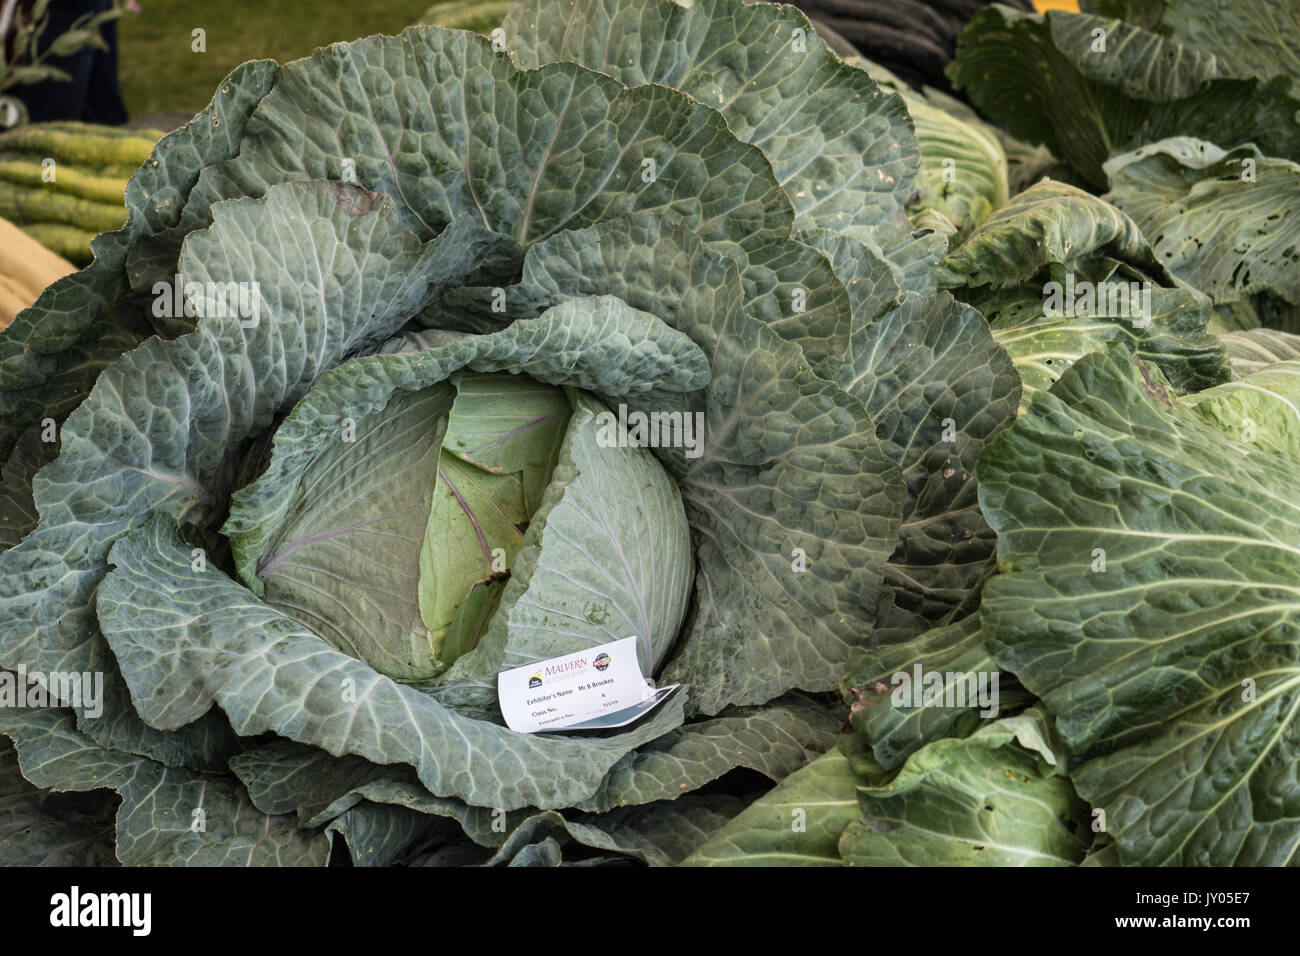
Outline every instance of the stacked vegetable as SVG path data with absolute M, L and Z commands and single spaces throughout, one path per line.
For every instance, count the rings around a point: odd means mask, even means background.
M 120 229 L 126 220 L 124 197 L 126 184 L 151 153 L 162 133 L 156 131 L 123 129 L 75 122 L 28 124 L 0 134 L 0 213 L 48 248 L 78 265 L 90 262 L 90 240 L 99 233 Z
M 5 328 L 18 312 L 30 306 L 47 286 L 74 271 L 73 266 L 22 232 L 10 222 L 0 216 L 0 329 Z

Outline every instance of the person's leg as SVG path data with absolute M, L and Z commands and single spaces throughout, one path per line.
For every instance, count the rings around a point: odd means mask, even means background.
M 104 56 L 104 52 L 89 48 L 72 55 L 45 59 L 47 64 L 62 70 L 72 76 L 70 81 L 49 80 L 19 87 L 16 92 L 25 104 L 32 122 L 85 119 L 87 110 L 87 97 L 92 85 L 92 74 L 98 57 Z M 42 53 L 47 50 L 55 38 L 68 30 L 79 17 L 107 9 L 109 0 L 56 0 L 49 5 L 49 19 L 37 46 Z M 115 120 L 101 119 L 94 121 L 119 123 L 127 121 L 116 76 L 116 39 L 115 24 L 109 24 L 113 31 L 111 68 L 113 72 L 108 103 L 100 105 L 97 99 L 95 113 L 119 117 Z M 118 113 L 114 112 L 109 104 L 114 91 L 117 97 Z M 109 32 L 106 27 L 104 34 L 107 41 Z M 103 81 L 95 80 L 97 86 Z
M 117 22 L 110 22 L 103 27 L 102 35 L 107 45 L 107 50 L 93 50 L 85 101 L 82 117 L 85 121 L 109 125 L 121 125 L 128 121 L 128 113 L 122 96 L 118 71 L 118 45 Z

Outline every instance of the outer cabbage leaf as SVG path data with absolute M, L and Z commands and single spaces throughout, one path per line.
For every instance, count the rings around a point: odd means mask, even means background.
M 107 570 L 107 553 L 115 539 L 159 509 L 197 526 L 221 514 L 243 442 L 304 393 L 315 378 L 347 354 L 371 348 L 392 334 L 429 294 L 430 287 L 468 274 L 491 235 L 469 224 L 452 225 L 440 240 L 425 244 L 395 223 L 391 203 L 361 189 L 338 184 L 285 185 L 266 199 L 231 203 L 218 210 L 215 226 L 186 243 L 185 273 L 200 282 L 246 281 L 261 274 L 259 322 L 246 326 L 233 316 L 208 316 L 197 330 L 172 342 L 154 338 L 102 374 L 91 397 L 63 427 L 60 458 L 37 474 L 33 490 L 42 524 L 17 546 L 0 555 L 0 610 L 10 625 L 0 652 L 0 662 L 41 670 L 106 670 L 106 686 L 120 687 L 112 657 L 98 636 L 93 607 L 95 589 Z M 90 723 L 111 732 L 122 710 L 108 707 Z M 322 260 L 334 263 L 329 274 L 315 268 Z M 127 703 L 123 692 L 109 700 Z
M 764 866 L 769 865 L 1070 865 L 1082 862 L 1091 836 L 1086 809 L 1067 779 L 1055 770 L 1062 757 L 1040 711 L 1032 711 L 985 726 L 970 737 L 938 739 L 912 755 L 892 778 L 848 741 L 797 772 L 752 804 L 686 860 L 686 865 Z
M 279 71 L 274 61 L 251 61 L 237 68 L 218 88 L 211 103 L 188 124 L 164 137 L 126 188 L 127 221 L 122 231 L 97 237 L 91 244 L 95 258 L 90 266 L 52 284 L 0 334 L 0 462 L 8 456 L 21 431 L 48 418 L 58 424 L 85 399 L 100 372 L 159 328 L 145 302 L 130 298 L 127 268 L 128 251 L 143 237 L 175 225 L 181 213 L 181 199 L 193 185 L 204 165 L 229 157 L 235 150 L 248 116 Z M 14 476 L 7 469 L 2 478 L 7 491 Z M 8 517 L 0 497 L 0 522 Z
M 1288 78 L 1280 77 L 1268 82 L 1233 78 L 1213 54 L 1117 20 L 1056 10 L 1034 16 L 995 5 L 974 16 L 959 42 L 957 58 L 947 70 L 955 85 L 967 94 L 984 115 L 1005 125 L 1015 137 L 1047 147 L 1096 188 L 1107 185 L 1101 166 L 1111 153 L 1177 134 L 1193 135 L 1230 147 L 1253 141 L 1268 154 L 1300 160 L 1300 101 Z M 1095 32 L 1104 33 L 1104 49 Z
M 1300 83 L 1300 55 L 1297 51 L 1297 39 L 1300 35 L 1300 9 L 1293 4 L 1268 0 L 1236 0 L 1230 5 L 1204 0 L 1141 0 L 1136 3 L 1117 3 L 1125 9 L 1113 13 L 1129 20 L 1140 16 L 1144 26 L 1170 35 L 1179 42 L 1214 55 L 1224 70 L 1234 76 L 1269 78 L 1282 74 Z
M 845 364 L 832 376 L 845 390 L 862 400 L 875 421 L 885 452 L 901 466 L 908 493 L 897 547 L 888 564 L 886 578 L 895 604 L 927 622 L 935 622 L 960 602 L 978 578 L 994 547 L 994 537 L 978 510 L 973 472 L 980 449 L 1013 419 L 1020 402 L 1020 380 L 1006 351 L 995 341 L 982 314 L 942 293 L 924 298 L 908 292 L 897 307 L 854 332 Z
M 1088 811 L 1066 778 L 1044 771 L 1040 757 L 1021 746 L 1022 736 L 1036 745 L 1045 745 L 1044 738 L 1023 722 L 999 721 L 964 739 L 940 739 L 911 756 L 898 775 L 885 784 L 864 786 L 858 790 L 863 817 L 847 825 L 839 841 L 839 852 L 849 866 L 1063 866 L 1081 863 L 1091 839 Z
M 566 854 L 581 849 L 591 865 L 632 860 L 656 866 L 668 866 L 679 862 L 745 807 L 745 801 L 734 796 L 688 794 L 673 802 L 621 808 L 600 816 L 577 814 L 567 818 L 556 811 L 549 811 L 530 817 L 512 830 L 485 866 L 560 865 Z M 618 855 L 608 858 L 589 858 L 592 849 Z
M 16 750 L 10 742 L 0 739 L 0 858 L 5 866 L 117 866 L 114 848 L 114 820 L 117 808 L 116 795 L 98 791 L 86 793 L 63 793 L 38 789 L 21 775 Z
M 619 807 L 672 799 L 699 788 L 740 766 L 758 772 L 778 783 L 832 746 L 841 722 L 841 711 L 797 695 L 790 695 L 759 707 L 730 708 L 716 717 L 693 721 L 636 750 L 614 766 L 593 795 L 576 805 L 579 809 L 600 813 Z
M 980 310 L 992 324 L 994 336 L 1007 350 L 1020 373 L 1026 393 L 1049 387 L 1075 360 L 1109 342 L 1122 341 L 1156 363 L 1180 389 L 1197 389 L 1220 383 L 1229 377 L 1222 344 L 1206 331 L 1211 305 L 1205 296 L 1179 282 L 1160 263 L 1135 223 L 1120 210 L 1078 188 L 1045 180 L 1024 191 L 982 223 L 963 244 L 951 252 L 937 270 L 938 283 Z M 1059 283 L 1063 293 L 1067 282 L 1122 283 L 1150 291 L 1150 315 L 1071 315 L 1076 309 L 1066 307 L 1046 315 L 1051 282 Z
M 567 60 L 610 75 L 628 86 L 650 83 L 672 87 L 721 112 L 735 136 L 760 148 L 795 207 L 797 229 L 819 228 L 863 239 L 901 207 L 911 193 L 918 166 L 917 146 L 902 98 L 877 86 L 866 74 L 839 61 L 794 7 L 729 0 L 698 0 L 688 5 L 662 0 L 525 0 L 515 4 L 503 25 L 505 41 L 519 63 L 528 68 Z
M 625 800 L 604 812 L 503 810 L 471 807 L 455 800 L 435 797 L 399 767 L 378 765 L 355 758 L 332 758 L 324 752 L 280 741 L 235 759 L 231 765 L 248 786 L 255 804 L 266 813 L 282 813 L 297 809 L 301 827 L 314 827 L 331 820 L 326 829 L 339 831 L 366 865 L 376 865 L 377 857 L 404 858 L 430 840 L 447 841 L 463 833 L 480 845 L 498 851 L 490 857 L 495 866 L 512 862 L 524 847 L 553 837 L 564 855 L 583 846 L 608 851 L 623 859 L 663 866 L 677 862 L 746 806 L 745 801 L 734 796 L 689 794 L 675 783 L 667 799 L 643 802 Z M 685 773 L 681 779 L 689 790 L 702 782 Z M 359 830 L 377 837 L 362 841 Z M 474 862 L 490 862 L 487 854 Z
M 101 613 L 128 680 L 137 687 L 136 704 L 144 719 L 163 730 L 185 725 L 217 702 L 240 734 L 250 736 L 269 731 L 337 753 L 354 753 L 376 764 L 404 763 L 414 768 L 429 791 L 485 807 L 567 807 L 594 791 L 607 770 L 624 754 L 682 722 L 682 699 L 677 695 L 632 729 L 604 738 L 518 734 L 497 723 L 458 714 L 415 686 L 399 684 L 324 643 L 313 631 L 269 607 L 216 569 L 194 572 L 187 547 L 162 515 L 123 538 L 112 554 L 117 568 L 100 588 Z
M 887 770 L 897 770 L 912 753 L 931 741 L 947 737 L 964 737 L 980 724 L 979 707 L 973 703 L 966 707 L 945 706 L 941 698 L 934 706 L 895 706 L 891 698 L 897 686 L 892 677 L 901 672 L 912 678 L 914 666 L 920 666 L 923 672 L 941 672 L 945 674 L 995 674 L 998 669 L 982 640 L 978 613 L 969 614 L 957 621 L 934 628 L 906 643 L 885 645 L 859 654 L 842 686 L 850 704 L 850 722 L 871 747 L 874 759 Z M 999 705 L 1004 703 L 999 685 Z
M 37 471 L 58 455 L 58 441 L 42 441 L 42 435 L 50 436 L 50 432 L 39 425 L 33 425 L 17 437 L 9 457 L 0 466 L 0 553 L 14 546 L 40 523 L 32 491 L 32 481 Z
M 994 338 L 1007 350 L 1022 379 L 1024 400 L 1050 388 L 1080 357 L 1105 348 L 1109 343 L 1121 343 L 1145 360 L 1155 362 L 1180 391 L 1217 385 L 1229 377 L 1223 340 L 1206 332 L 1207 301 L 1193 290 L 1151 287 L 1151 324 L 1135 323 L 1130 318 L 1092 315 L 1046 315 L 1045 297 L 1040 287 L 1028 286 L 1013 290 L 958 293 L 989 318 Z M 1108 275 L 1108 281 L 1148 281 L 1121 269 Z
M 205 169 L 186 209 L 199 216 L 222 198 L 262 195 L 271 184 L 298 179 L 339 178 L 354 171 L 356 182 L 394 197 L 402 223 L 428 239 L 457 216 L 467 215 L 525 246 L 557 231 L 575 228 L 634 209 L 672 209 L 715 238 L 744 249 L 761 245 L 791 214 L 761 152 L 726 135 L 722 118 L 669 88 L 648 86 L 633 90 L 571 62 L 520 72 L 484 38 L 460 31 L 416 26 L 395 37 L 376 36 L 325 48 L 286 67 L 250 119 L 237 156 Z M 642 179 L 642 159 L 656 159 L 654 176 Z
M 1067 748 L 1084 758 L 1070 775 L 1085 800 L 1106 811 L 1107 828 L 1123 864 L 1276 865 L 1292 860 L 1300 835 L 1300 809 L 1293 784 L 1300 756 L 1295 734 L 1300 704 L 1300 511 L 1294 492 L 1297 459 L 1240 443 L 1178 400 L 1160 376 L 1119 347 L 1085 357 L 984 451 L 978 469 L 981 504 L 999 536 L 1000 573 L 985 585 L 981 624 L 996 661 L 1043 699 Z
M 1187 397 L 1183 403 L 1242 443 L 1259 447 L 1300 461 L 1300 360 L 1291 360 L 1268 366 L 1240 379 Z
M 1226 348 L 1234 374 L 1239 377 L 1258 371 L 1277 362 L 1300 359 L 1300 335 L 1262 328 L 1231 332 L 1219 335 Z
M 241 785 L 229 777 L 196 774 L 184 769 L 165 767 L 149 759 L 103 748 L 75 729 L 73 717 L 68 711 L 13 709 L 0 710 L 0 732 L 13 740 L 24 777 L 43 789 L 78 792 L 112 789 L 122 797 L 116 820 L 116 857 L 123 865 L 212 865 L 324 866 L 328 856 L 328 842 L 323 834 L 299 831 L 288 817 L 265 815 L 252 806 Z
M 1300 303 L 1300 230 L 1293 215 L 1300 201 L 1300 163 L 1262 156 L 1254 146 L 1244 146 L 1226 152 L 1213 144 L 1189 137 L 1173 137 L 1110 158 L 1104 168 L 1112 187 L 1106 198 L 1135 219 L 1157 255 L 1175 275 L 1223 304 L 1266 291 L 1293 303 Z
M 848 308 L 824 260 L 789 237 L 795 212 L 762 151 L 732 136 L 722 115 L 667 86 L 646 84 L 629 89 L 607 76 L 572 63 L 548 64 L 536 70 L 520 71 L 484 37 L 435 27 L 410 27 L 398 37 L 377 36 L 328 47 L 285 67 L 250 119 L 236 157 L 209 166 L 185 201 L 188 229 L 205 222 L 215 201 L 243 196 L 261 196 L 274 183 L 305 179 L 348 179 L 393 197 L 402 223 L 427 240 L 457 216 L 467 216 L 515 244 L 496 265 L 507 276 L 518 269 L 519 250 L 547 236 L 600 222 L 629 211 L 657 210 L 678 215 L 714 247 L 739 262 L 746 297 L 767 321 L 785 320 L 811 349 L 830 349 L 847 334 Z M 137 289 L 160 276 L 135 276 Z M 177 246 L 184 235 L 178 229 L 168 240 Z M 799 289 L 800 308 L 791 308 Z
M 682 862 L 688 866 L 842 866 L 838 845 L 841 831 L 859 815 L 856 787 L 861 781 L 847 756 L 837 749 L 833 749 L 788 777 L 779 786 L 755 802 Z
M 629 208 L 671 208 L 737 254 L 763 246 L 762 260 L 742 276 L 752 298 L 768 301 L 774 314 L 797 287 L 806 290 L 809 318 L 820 318 L 823 331 L 837 321 L 836 291 L 823 264 L 788 238 L 793 211 L 761 153 L 726 136 L 722 119 L 668 89 L 647 87 L 621 94 L 617 82 L 564 65 L 523 76 L 480 37 L 423 26 L 398 37 L 377 37 L 335 46 L 282 68 L 267 60 L 244 64 L 222 82 L 210 107 L 164 140 L 127 189 L 128 223 L 122 232 L 95 240 L 96 264 L 55 284 L 0 336 L 0 367 L 6 369 L 0 456 L 7 456 L 20 431 L 49 416 L 58 422 L 85 398 L 100 371 L 156 330 L 170 336 L 189 331 L 189 320 L 155 320 L 147 313 L 145 296 L 156 281 L 172 281 L 184 237 L 211 221 L 211 204 L 219 199 L 263 195 L 268 185 L 288 179 L 350 178 L 391 194 L 406 221 L 428 239 L 462 211 L 521 238 L 610 216 Z M 642 181 L 643 159 L 656 161 L 653 182 Z M 469 109 L 480 100 L 486 106 L 471 124 Z M 506 98 L 519 103 L 519 113 L 503 108 Z M 498 129 L 507 118 L 520 120 L 515 128 Z
M 434 796 L 420 782 L 413 768 L 399 764 L 382 765 L 352 754 L 335 756 L 317 748 L 281 738 L 231 758 L 230 769 L 244 784 L 254 805 L 266 814 L 295 814 L 300 828 L 322 827 L 358 805 L 390 806 L 424 816 L 454 821 L 457 835 L 463 833 L 486 847 L 498 847 L 507 833 L 534 812 L 531 808 L 511 809 L 471 806 L 455 798 Z
M 363 801 L 338 816 L 324 828 L 332 841 L 341 841 L 354 867 L 375 867 L 405 864 L 420 850 L 432 843 L 446 843 L 459 837 L 458 829 L 449 821 L 420 814 L 402 807 Z
M 936 271 L 936 280 L 940 288 L 976 287 L 1009 288 L 1028 281 L 1050 263 L 1074 265 L 1093 257 L 1105 256 L 1124 261 L 1161 279 L 1168 276 L 1135 222 L 1120 210 L 1076 187 L 1045 180 L 1030 187 L 983 222 L 962 245 L 952 249 Z
M 620 808 L 675 800 L 741 766 L 780 781 L 832 745 L 841 721 L 837 713 L 818 702 L 794 695 L 762 707 L 732 709 L 720 716 L 686 724 L 626 755 L 610 769 L 598 790 L 573 808 L 597 816 Z M 453 819 L 472 840 L 494 848 L 533 810 L 525 809 L 503 812 L 431 794 L 410 769 L 400 765 L 379 765 L 353 755 L 335 757 L 319 749 L 283 739 L 239 755 L 231 759 L 231 768 L 245 784 L 256 807 L 270 814 L 297 812 L 300 827 L 320 826 L 363 800 L 400 806 L 417 812 Z
M 822 235 L 818 243 L 851 296 L 855 324 L 842 363 L 824 366 L 822 372 L 864 402 L 875 421 L 887 454 L 901 466 L 908 489 L 899 544 L 887 567 L 887 590 L 881 612 L 894 622 L 877 621 L 877 635 L 886 640 L 901 640 L 923 630 L 964 595 L 992 550 L 992 536 L 977 510 L 971 473 L 979 450 L 987 439 L 1011 419 L 1019 400 L 1019 379 L 1005 352 L 993 341 L 983 317 L 943 293 L 924 297 L 901 290 L 887 261 L 854 239 Z

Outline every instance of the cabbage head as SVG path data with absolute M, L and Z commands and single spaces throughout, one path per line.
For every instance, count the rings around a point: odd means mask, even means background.
M 831 747 L 843 719 L 832 693 L 852 654 L 892 626 L 916 631 L 957 604 L 993 552 L 970 479 L 976 453 L 1018 407 L 1018 377 L 981 316 L 932 286 L 938 244 L 905 219 L 920 157 L 902 99 L 832 54 L 793 7 L 725 0 L 580 3 L 531 0 L 512 9 L 499 40 L 430 25 L 334 45 L 296 63 L 246 62 L 220 83 L 210 107 L 164 139 L 127 187 L 128 225 L 96 239 L 92 266 L 53 285 L 3 333 L 0 460 L 0 669 L 26 675 L 99 674 L 101 694 L 50 693 L 0 710 L 1 768 L 54 835 L 108 817 L 83 852 L 127 864 L 324 864 L 333 852 L 359 864 L 602 860 L 675 863 L 742 810 L 753 794 L 707 786 L 741 768 L 779 781 Z M 635 635 L 643 676 L 681 689 L 640 721 L 614 731 L 522 734 L 505 726 L 495 692 L 501 671 Z M 50 794 L 110 802 L 53 809 Z

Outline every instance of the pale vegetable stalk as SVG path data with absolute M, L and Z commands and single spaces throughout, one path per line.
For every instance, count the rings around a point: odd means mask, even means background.
M 77 270 L 71 263 L 47 249 L 8 221 L 0 217 L 0 328 L 6 327 L 18 312 L 31 305 L 48 285 Z

